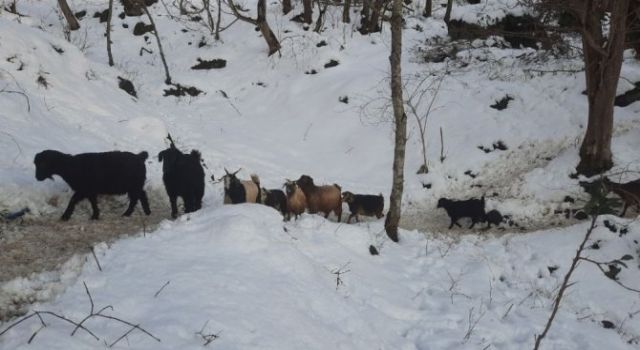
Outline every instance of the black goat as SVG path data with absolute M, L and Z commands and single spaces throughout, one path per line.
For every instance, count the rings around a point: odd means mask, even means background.
M 358 223 L 359 219 L 358 215 L 372 216 L 376 216 L 378 219 L 384 216 L 383 212 L 384 208 L 384 198 L 382 194 L 376 195 L 370 195 L 354 194 L 348 191 L 342 192 L 342 200 L 348 204 L 351 214 L 346 222 L 349 223 L 354 216 Z
M 498 226 L 504 221 L 504 217 L 503 216 L 499 211 L 494 209 L 486 213 L 483 221 L 487 222 L 487 228 L 490 228 L 492 224 Z
M 148 199 L 146 193 L 143 188 L 146 177 L 145 161 L 148 157 L 148 153 L 144 151 L 138 154 L 117 151 L 100 153 L 86 153 L 75 155 L 66 154 L 53 150 L 46 150 L 37 154 L 33 160 L 36 167 L 36 180 L 42 181 L 48 178 L 53 179 L 52 175 L 60 175 L 74 192 L 61 219 L 66 221 L 71 217 L 77 203 L 86 198 L 90 201 L 93 211 L 91 219 L 99 219 L 99 210 L 97 206 L 97 194 L 128 194 L 130 201 L 129 206 L 122 216 L 130 216 L 139 199 L 146 215 L 150 214 Z
M 283 191 L 278 189 L 274 189 L 268 190 L 262 187 L 261 192 L 261 202 L 266 205 L 271 207 L 281 212 L 282 215 L 286 217 L 288 210 L 287 201 L 287 197 Z
M 202 199 L 204 195 L 205 185 L 204 179 L 205 175 L 203 168 L 200 162 L 201 156 L 197 150 L 192 150 L 191 154 L 185 154 L 176 148 L 172 141 L 170 147 L 162 151 L 158 155 L 159 162 L 163 162 L 163 180 L 165 188 L 170 200 L 172 218 L 177 218 L 177 197 L 181 197 L 183 201 L 186 213 L 197 211 L 202 207 Z
M 484 196 L 480 199 L 459 200 L 452 200 L 445 198 L 440 198 L 437 205 L 437 208 L 444 208 L 451 220 L 450 229 L 455 225 L 462 226 L 457 222 L 460 218 L 467 217 L 471 218 L 472 222 L 469 228 L 473 228 L 474 225 L 479 222 L 483 222 L 485 218 L 485 201 Z

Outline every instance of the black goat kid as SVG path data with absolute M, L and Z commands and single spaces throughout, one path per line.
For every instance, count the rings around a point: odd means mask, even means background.
M 444 208 L 451 220 L 450 229 L 455 225 L 461 226 L 458 222 L 459 218 L 470 217 L 472 222 L 469 228 L 473 228 L 474 224 L 485 221 L 485 201 L 484 196 L 480 199 L 458 200 L 452 200 L 445 198 L 440 198 L 438 202 L 437 208 Z
M 148 157 L 148 152 L 135 153 L 117 151 L 100 153 L 87 153 L 72 155 L 53 150 L 46 150 L 37 154 L 33 160 L 36 167 L 36 180 L 42 181 L 48 178 L 53 179 L 53 175 L 60 175 L 74 192 L 61 219 L 66 221 L 71 217 L 77 203 L 85 198 L 89 200 L 93 211 L 91 219 L 99 219 L 99 210 L 97 204 L 97 195 L 104 194 L 112 195 L 119 194 L 128 194 L 130 202 L 128 207 L 122 216 L 130 216 L 139 199 L 146 215 L 151 214 L 146 193 L 143 188 L 146 177 L 145 161 Z
M 198 150 L 194 150 L 189 154 L 185 154 L 176 148 L 172 141 L 170 147 L 162 151 L 158 155 L 159 162 L 163 162 L 163 180 L 165 188 L 170 200 L 172 218 L 176 218 L 178 213 L 177 206 L 177 197 L 181 197 L 183 201 L 186 213 L 197 211 L 202 207 L 202 199 L 204 195 L 205 184 L 204 180 L 205 174 L 202 166 L 200 162 L 201 156 Z
M 269 189 L 261 188 L 261 202 L 266 205 L 271 207 L 279 211 L 282 215 L 286 217 L 288 210 L 287 201 L 287 197 L 283 191 L 279 189 Z

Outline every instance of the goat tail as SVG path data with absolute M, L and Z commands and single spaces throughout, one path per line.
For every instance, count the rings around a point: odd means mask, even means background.
M 140 159 L 144 161 L 144 160 L 148 159 L 149 154 L 148 153 L 147 151 L 143 151 L 141 152 L 137 155 Z
M 339 185 L 334 183 L 333 186 L 334 186 L 339 190 L 341 191 L 342 189 L 340 185 L 339 187 Z
M 258 176 L 259 175 L 253 174 L 250 175 L 252 182 L 254 182 L 258 187 L 259 189 L 260 187 L 260 180 Z

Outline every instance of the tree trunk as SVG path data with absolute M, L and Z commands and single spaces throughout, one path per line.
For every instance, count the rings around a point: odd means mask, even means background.
M 393 0 L 393 6 L 391 22 L 391 52 L 390 56 L 391 78 L 391 92 L 393 109 L 395 124 L 395 140 L 392 189 L 390 197 L 390 207 L 385 222 L 385 230 L 389 238 L 395 242 L 399 242 L 398 232 L 398 228 L 401 215 L 401 208 L 403 191 L 404 175 L 404 163 L 405 157 L 407 117 L 404 111 L 402 88 L 401 63 L 402 43 L 402 0 Z
M 283 0 L 282 2 L 282 6 L 283 14 L 285 15 L 292 11 L 292 4 L 291 0 Z
M 303 21 L 308 24 L 312 23 L 313 5 L 312 0 L 303 0 Z
M 368 33 L 379 32 L 381 29 L 379 22 L 382 9 L 385 4 L 386 0 L 375 0 L 373 4 L 370 18 L 368 20 L 368 24 L 369 26 L 367 31 Z
M 360 26 L 359 30 L 361 34 L 367 34 L 367 31 L 369 27 L 369 21 L 371 2 L 373 0 L 363 0 L 362 7 L 360 22 Z
M 448 24 L 450 20 L 452 8 L 453 2 L 453 0 L 447 0 L 446 11 L 445 10 L 444 21 L 447 25 Z
M 220 40 L 220 35 L 221 15 L 221 0 L 217 0 L 217 7 L 218 5 L 217 11 L 218 9 L 217 16 L 216 28 L 215 31 L 214 38 L 216 41 Z
M 351 0 L 345 0 L 344 3 L 343 8 L 342 19 L 343 23 L 350 23 L 350 14 Z
M 113 0 L 109 0 L 109 4 L 107 22 L 107 28 L 106 36 L 107 44 L 108 62 L 110 66 L 114 66 L 114 62 L 111 47 L 111 24 L 113 9 Z
M 268 55 L 270 56 L 274 53 L 278 51 L 281 47 L 277 38 L 270 28 L 267 22 L 266 17 L 266 0 L 259 0 L 257 6 L 257 25 L 266 41 L 269 47 L 269 51 Z
M 124 7 L 124 11 L 126 16 L 141 16 L 144 12 L 144 0 L 122 0 L 122 3 Z
M 151 15 L 146 6 L 142 0 L 138 0 L 142 7 L 143 11 L 147 16 L 150 22 L 153 27 L 153 32 L 156 38 L 158 46 L 159 51 L 163 65 L 165 73 L 165 84 L 170 85 L 172 81 L 164 53 L 159 35 L 157 27 Z
M 204 0 L 203 2 L 203 6 L 205 11 L 207 15 L 207 25 L 211 35 L 214 35 L 216 27 L 215 22 L 213 19 L 213 15 L 211 11 L 211 6 L 210 1 L 212 0 Z
M 590 3 L 591 7 L 585 9 L 582 38 L 584 55 L 587 92 L 589 108 L 587 130 L 580 149 L 580 162 L 576 169 L 578 173 L 588 176 L 592 176 L 608 170 L 613 166 L 611 148 L 611 141 L 613 125 L 613 115 L 616 90 L 622 66 L 629 0 L 617 0 L 612 4 L 610 26 L 607 38 L 605 38 L 600 20 L 604 14 L 603 9 L 596 4 Z
M 78 21 L 71 10 L 66 0 L 58 0 L 58 3 L 61 10 L 69 26 L 69 30 L 76 30 L 80 28 L 79 22 Z
M 432 0 L 426 0 L 425 8 L 424 9 L 423 13 L 423 17 L 428 18 L 432 16 Z
M 319 12 L 318 16 L 314 30 L 314 32 L 319 33 L 322 31 L 324 25 L 324 21 L 325 13 L 327 9 L 329 2 L 325 3 L 324 8 L 321 4 L 320 0 L 316 0 L 318 6 Z

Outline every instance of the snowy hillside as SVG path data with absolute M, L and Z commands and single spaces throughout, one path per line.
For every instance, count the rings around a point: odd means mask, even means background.
M 171 221 L 156 154 L 167 146 L 164 138 L 169 131 L 181 149 L 202 151 L 207 178 L 240 169 L 241 178 L 257 172 L 265 188 L 280 188 L 285 180 L 309 174 L 319 183 L 335 183 L 352 192 L 390 195 L 393 138 L 388 87 L 390 35 L 388 29 L 362 37 L 355 24 L 341 24 L 339 8 L 329 8 L 322 33 L 315 33 L 290 20 L 302 6 L 284 17 L 279 3 L 268 3 L 268 21 L 283 45 L 281 51 L 268 58 L 266 44 L 251 25 L 239 21 L 224 31 L 216 42 L 201 22 L 179 15 L 176 8 L 158 3 L 151 6 L 174 82 L 204 91 L 197 97 L 164 96 L 164 74 L 153 35 L 133 36 L 133 27 L 147 17 L 117 17 L 123 6 L 115 4 L 112 36 L 115 67 L 108 67 L 103 24 L 93 14 L 107 9 L 104 1 L 69 1 L 74 11 L 86 11 L 80 28 L 65 41 L 62 18 L 54 3 L 20 0 L 17 15 L 0 12 L 0 211 L 30 207 L 24 223 L 8 223 L 0 234 L 0 252 L 12 252 L 4 264 L 32 264 L 29 252 L 59 236 L 70 242 L 59 246 L 64 261 L 38 262 L 38 267 L 0 285 L 0 318 L 43 309 L 81 321 L 90 311 L 85 282 L 97 307 L 114 306 L 105 313 L 139 325 L 162 341 L 135 330 L 113 348 L 160 349 L 202 348 L 205 334 L 217 335 L 209 346 L 227 349 L 530 349 L 549 315 L 553 297 L 589 224 L 554 213 L 581 205 L 586 196 L 570 174 L 574 172 L 587 111 L 581 59 L 553 58 L 531 49 L 495 48 L 496 38 L 469 43 L 448 63 L 429 63 L 424 57 L 432 44 L 447 39 L 439 1 L 431 19 L 408 15 L 404 35 L 403 69 L 408 96 L 429 86 L 423 100 L 413 100 L 419 114 L 426 112 L 437 81 L 442 81 L 427 123 L 428 175 L 415 175 L 422 162 L 420 138 L 415 118 L 410 114 L 401 244 L 389 242 L 383 232 L 383 219 L 348 225 L 305 213 L 299 221 L 286 222 L 272 209 L 257 205 L 222 206 L 222 184 L 207 181 L 203 210 Z M 71 194 L 63 180 L 37 182 L 34 176 L 33 156 L 45 148 L 77 153 L 113 150 L 148 151 L 146 187 L 151 196 L 152 218 L 121 219 L 125 198 L 101 198 L 105 218 L 99 223 L 90 222 L 86 202 L 69 223 L 57 222 Z M 640 341 L 640 296 L 611 282 L 592 264 L 582 263 L 544 346 L 549 349 L 633 349 Z M 0 336 L 0 349 L 80 349 L 106 347 L 129 329 L 109 319 L 91 318 L 86 325 L 100 340 L 81 330 L 71 337 L 73 326 L 51 319 L 28 346 L 27 342 L 41 324 L 35 317 Z M 628 254 L 633 258 L 617 277 L 625 284 L 640 290 L 640 229 L 632 216 L 628 218 L 601 217 L 587 252 L 594 261 L 609 261 Z M 435 209 L 439 197 L 466 198 L 487 195 L 487 207 L 511 215 L 518 227 L 486 230 L 447 229 L 449 220 L 443 209 Z M 615 110 L 613 175 L 625 170 L 623 181 L 634 179 L 640 163 L 635 151 L 640 148 L 639 103 Z M 453 11 L 453 18 L 485 20 L 485 15 L 500 16 L 507 1 L 499 0 L 494 7 L 470 6 Z M 629 52 L 618 89 L 623 93 L 640 79 L 640 67 Z M 226 59 L 225 68 L 208 70 L 190 69 L 201 60 Z M 118 88 L 119 76 L 135 85 L 136 99 Z M 506 96 L 512 97 L 504 111 L 489 107 Z M 617 226 L 615 234 L 604 226 L 604 219 Z M 370 255 L 369 245 L 376 246 L 381 255 Z M 242 4 L 254 15 L 255 2 Z M 228 25 L 234 18 L 225 12 L 223 22 Z M 96 258 L 85 252 L 95 244 Z M 578 200 L 573 204 L 563 201 L 567 195 Z M 606 329 L 601 321 L 612 322 L 614 329 Z M 420 3 L 410 5 L 419 14 Z M 0 333 L 12 320 L 0 324 Z M 132 236 L 117 240 L 123 232 Z

